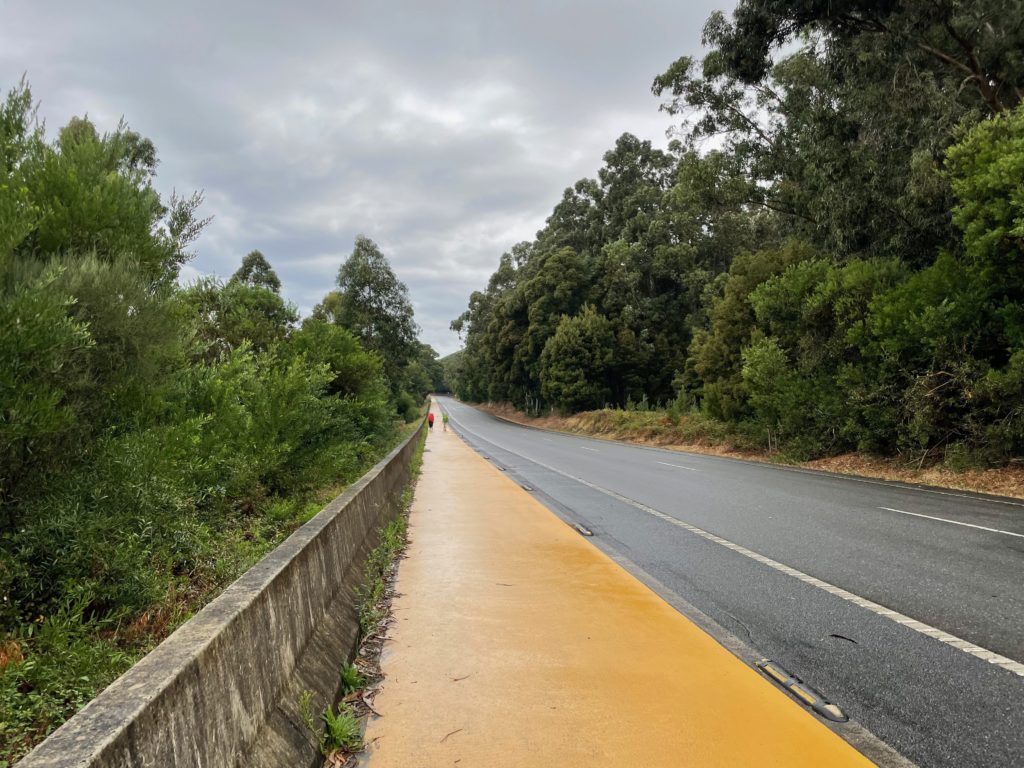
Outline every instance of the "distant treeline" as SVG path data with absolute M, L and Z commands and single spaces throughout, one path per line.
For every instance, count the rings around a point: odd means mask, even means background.
M 445 362 L 453 389 L 466 400 L 509 401 L 530 412 L 658 405 L 723 421 L 762 443 L 805 457 L 855 449 L 927 459 L 960 455 L 997 463 L 1024 454 L 1024 112 L 1024 16 L 1019 2 L 903 3 L 741 0 L 731 21 L 716 13 L 706 23 L 704 60 L 680 59 L 654 80 L 653 91 L 682 122 L 667 152 L 624 134 L 607 154 L 596 179 L 583 179 L 566 191 L 535 240 L 515 246 L 452 327 L 463 335 L 466 350 Z
M 339 272 L 337 286 L 301 325 L 296 308 L 280 297 L 280 279 L 260 252 L 251 252 L 229 280 L 204 279 L 182 288 L 176 278 L 205 222 L 198 214 L 202 196 L 161 198 L 152 186 L 158 161 L 153 143 L 124 127 L 102 136 L 88 119 L 74 119 L 49 142 L 35 116 L 32 95 L 23 83 L 0 104 L 0 762 L 6 766 L 90 699 L 148 648 L 319 508 L 323 491 L 352 481 L 395 443 L 401 418 L 412 420 L 441 373 L 434 351 L 419 342 L 407 293 L 373 242 L 361 237 Z

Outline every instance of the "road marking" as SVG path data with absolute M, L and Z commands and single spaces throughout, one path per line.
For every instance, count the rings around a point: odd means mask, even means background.
M 595 449 L 584 446 L 579 447 L 583 450 L 594 452 L 601 452 L 597 449 Z
M 462 426 L 465 432 L 543 468 L 574 481 L 712 542 L 720 545 L 784 574 L 792 577 L 926 636 L 937 640 L 981 660 L 1024 678 L 1024 664 L 986 649 L 942 630 L 924 623 L 779 562 L 627 497 L 497 444 Z
M 944 518 L 885 507 L 878 507 L 879 509 L 922 518 L 949 523 L 1001 534 L 1024 538 L 1024 534 L 997 529 Z
M 674 464 L 659 461 L 656 463 L 666 466 L 678 468 L 691 471 L 700 471 L 698 469 L 686 466 Z

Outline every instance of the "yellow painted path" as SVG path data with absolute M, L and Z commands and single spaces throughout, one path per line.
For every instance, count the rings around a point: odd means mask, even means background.
M 392 632 L 382 660 L 386 678 L 366 734 L 369 768 L 545 766 L 787 766 L 867 766 L 867 760 L 788 697 L 643 585 L 461 441 L 453 431 L 442 432 L 439 410 L 429 439 L 411 513 L 411 545 L 399 571 Z

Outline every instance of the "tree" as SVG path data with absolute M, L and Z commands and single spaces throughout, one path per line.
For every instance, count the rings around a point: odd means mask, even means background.
M 564 412 L 572 412 L 603 407 L 607 404 L 611 391 L 609 376 L 614 360 L 614 336 L 610 322 L 598 313 L 592 305 L 587 305 L 575 317 L 563 316 L 553 336 L 546 342 L 541 358 L 541 390 L 548 402 Z
M 996 113 L 1012 108 L 1022 100 L 1019 86 L 1024 79 L 1024 62 L 1018 54 L 1024 45 L 1024 31 L 1019 23 L 1020 5 L 1009 0 L 927 2 L 923 0 L 875 2 L 871 0 L 847 0 L 838 3 L 828 0 L 744 0 L 736 7 L 732 26 L 719 16 L 712 18 L 714 40 L 722 52 L 725 63 L 738 79 L 751 83 L 761 80 L 770 68 L 770 53 L 800 35 L 817 31 L 837 40 L 864 42 L 885 55 L 937 73 L 950 84 L 969 84 L 971 94 Z
M 401 373 L 404 366 L 414 358 L 417 352 L 416 339 L 418 330 L 406 287 L 396 276 L 387 260 L 373 241 L 363 236 L 358 236 L 351 256 L 340 268 L 337 278 L 338 292 L 328 296 L 319 312 L 351 331 L 362 343 L 364 347 L 379 353 L 384 363 L 384 371 L 396 393 L 401 384 Z
M 264 288 L 275 293 L 280 293 L 281 283 L 278 276 L 262 253 L 258 250 L 253 250 L 243 258 L 241 265 L 231 278 L 230 282 L 240 282 L 253 287 Z
M 980 119 L 990 110 L 975 90 L 960 88 L 964 72 L 933 54 L 941 48 L 961 45 L 954 39 L 973 24 L 989 25 L 995 37 L 1012 39 L 1021 33 L 1010 25 L 1014 14 L 999 14 L 1000 1 L 982 4 L 952 3 L 843 3 L 746 0 L 738 6 L 732 24 L 721 13 L 710 17 L 703 38 L 711 50 L 701 62 L 682 57 L 654 81 L 654 93 L 669 96 L 663 108 L 685 117 L 684 135 L 691 146 L 715 135 L 745 171 L 750 203 L 779 214 L 790 232 L 839 257 L 890 256 L 918 266 L 927 266 L 940 248 L 956 249 L 959 240 L 948 215 L 954 198 L 941 169 L 944 153 L 960 126 Z M 1015 90 L 1014 62 L 1006 51 L 1006 88 Z M 779 54 L 778 46 L 790 47 L 801 45 L 794 53 Z
M 36 123 L 29 89 L 24 83 L 7 97 L 0 120 L 6 145 L 3 152 L 5 165 L 22 177 L 22 185 L 17 188 L 23 214 L 31 213 L 28 224 L 12 244 L 16 256 L 44 261 L 56 255 L 79 256 L 93 255 L 107 262 L 130 256 L 143 276 L 153 284 L 173 282 L 181 266 L 192 256 L 187 249 L 209 221 L 195 216 L 203 198 L 198 193 L 186 198 L 173 196 L 165 203 L 151 184 L 157 163 L 156 152 L 151 142 L 121 124 L 115 132 L 101 135 L 87 118 L 73 118 L 53 145 L 43 144 L 41 129 Z

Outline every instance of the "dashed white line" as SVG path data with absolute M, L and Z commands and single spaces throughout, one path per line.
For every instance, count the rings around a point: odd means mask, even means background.
M 580 446 L 581 449 L 584 450 L 592 452 L 601 452 L 597 449 L 596 449 L 584 446 Z
M 937 640 L 981 660 L 1024 678 L 1024 664 L 986 649 L 935 627 L 931 626 L 772 559 L 622 495 L 492 442 L 488 441 L 505 451 L 574 481 L 714 543 L 718 544 L 777 571 L 792 577 L 926 636 Z M 486 441 L 486 439 L 462 426 L 464 431 Z
M 690 471 L 699 472 L 700 470 L 695 468 L 681 465 L 673 464 L 659 461 L 656 463 L 666 466 L 682 469 Z
M 1024 538 L 1024 534 L 963 522 L 940 517 L 885 507 L 877 507 L 883 510 L 942 522 L 964 526 L 1000 534 Z

